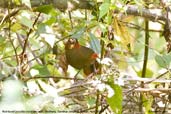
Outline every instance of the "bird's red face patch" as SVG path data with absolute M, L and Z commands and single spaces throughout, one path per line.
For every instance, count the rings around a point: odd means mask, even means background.
M 95 53 L 94 52 L 91 56 L 92 59 L 94 59 L 98 58 L 98 55 Z
M 80 48 L 80 46 L 78 42 L 77 41 L 74 45 L 74 48 Z

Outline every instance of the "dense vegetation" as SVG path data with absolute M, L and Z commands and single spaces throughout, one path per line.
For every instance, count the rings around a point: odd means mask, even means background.
M 170 21 L 171 19 L 170 0 L 60 0 L 46 0 L 42 1 L 36 0 L 21 0 L 5 1 L 0 1 L 0 92 L 0 109 L 1 113 L 62 113 L 105 113 L 124 114 L 143 113 L 148 114 L 163 113 L 168 113 L 170 106 L 170 70 L 171 54 L 169 53 L 171 49 L 171 28 Z M 87 75 L 82 71 L 74 68 L 67 63 L 65 55 L 65 45 L 69 38 L 77 39 L 80 45 L 87 47 L 93 50 L 98 56 L 97 60 L 98 64 L 97 72 Z

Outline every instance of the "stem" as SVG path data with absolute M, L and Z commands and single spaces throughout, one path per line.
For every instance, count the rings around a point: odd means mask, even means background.
M 68 11 L 70 23 L 71 25 L 71 29 L 73 29 L 73 21 L 72 20 L 71 11 Z
M 39 18 L 41 13 L 39 13 L 32 26 L 32 28 L 30 28 L 27 34 L 24 44 L 23 50 L 21 54 L 24 54 L 26 50 L 28 40 L 31 33 L 34 27 L 38 20 L 38 18 Z
M 142 73 L 141 77 L 144 78 L 145 78 L 147 66 L 148 59 L 149 45 L 149 22 L 146 18 L 145 20 L 145 42 L 144 57 L 144 61 L 143 66 Z M 140 93 L 140 100 L 139 111 L 142 112 L 143 110 L 143 95 L 144 94 Z M 142 89 L 144 86 L 144 82 L 142 82 L 141 85 Z M 146 7 L 148 8 L 148 2 Z
M 17 55 L 18 57 L 17 51 L 11 37 L 11 22 L 10 18 L 11 17 L 7 18 L 9 23 L 9 27 L 8 25 L 9 29 L 8 37 L 14 50 L 15 55 L 17 63 L 17 67 L 19 65 L 19 61 Z M 8 15 L 12 14 L 11 13 L 10 11 L 11 1 L 9 1 L 8 6 Z
M 148 49 L 149 45 L 149 30 L 148 32 L 149 28 L 148 26 L 149 24 L 148 20 L 145 20 L 145 45 L 144 56 L 144 60 L 142 73 L 141 77 L 144 78 L 145 78 L 147 65 L 148 60 L 148 56 L 149 48 Z
M 99 91 L 97 89 L 96 100 L 95 113 L 96 114 L 98 114 L 98 110 L 99 102 Z

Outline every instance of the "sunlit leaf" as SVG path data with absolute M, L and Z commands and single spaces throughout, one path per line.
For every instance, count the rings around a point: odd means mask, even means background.
M 31 5 L 30 0 L 22 0 L 22 2 L 21 0 L 22 4 L 26 5 L 27 7 L 31 8 Z
M 109 105 L 113 111 L 113 112 L 117 114 L 121 114 L 122 110 L 122 98 L 123 100 L 122 95 L 122 88 L 118 85 L 115 84 L 111 82 L 109 83 L 110 87 L 114 90 L 114 95 L 112 97 L 108 97 L 107 100 L 107 101 Z
M 20 23 L 24 25 L 29 28 L 32 28 L 33 22 L 33 21 L 28 18 L 24 16 L 21 16 L 20 21 Z
M 39 24 L 38 29 L 38 31 L 41 37 L 44 38 L 43 40 L 48 43 L 51 47 L 53 47 L 56 40 L 56 38 L 54 34 L 53 35 L 53 31 L 48 25 L 41 23 L 43 24 Z
M 154 111 L 153 113 L 151 106 L 152 108 L 153 102 L 153 97 L 150 95 L 146 95 L 148 96 L 143 95 L 143 101 L 145 101 L 143 104 L 145 108 L 145 114 L 154 114 Z
M 147 78 L 151 78 L 153 75 L 154 74 L 153 71 L 148 68 L 146 69 L 146 73 L 145 77 Z M 141 76 L 142 74 L 142 70 L 141 70 L 137 72 L 138 76 Z
M 52 16 L 52 17 L 48 19 L 45 23 L 45 24 L 50 25 L 51 25 L 56 22 L 56 17 Z
M 1 54 L 6 47 L 5 48 L 6 45 L 5 39 L 6 41 L 6 39 L 0 35 L 0 52 Z
M 31 68 L 34 69 L 38 71 L 39 71 L 39 75 L 42 76 L 46 76 L 50 75 L 50 73 L 47 67 L 48 66 L 39 65 L 37 65 Z
M 103 16 L 107 14 L 110 8 L 110 4 L 106 2 L 102 3 L 104 4 L 101 4 L 99 8 L 100 12 L 99 19 L 103 17 Z
M 113 27 L 115 31 L 116 37 L 115 35 L 116 41 L 117 39 L 120 43 L 121 41 L 122 46 L 124 49 L 128 49 L 129 45 L 130 45 L 131 50 L 132 49 L 134 45 L 134 39 L 130 33 L 127 28 L 123 23 L 119 22 L 116 16 L 115 15 L 113 23 Z
M 51 75 L 56 75 L 54 76 L 59 75 L 59 72 L 57 68 L 53 65 L 49 65 L 51 64 L 47 65 L 47 66 L 49 70 Z
M 19 0 L 14 0 L 17 5 L 21 5 L 21 1 Z M 25 0 L 23 0 L 23 1 L 24 1 Z
M 12 25 L 11 28 L 12 31 L 16 32 L 21 29 L 22 29 L 22 27 L 20 23 L 16 23 Z

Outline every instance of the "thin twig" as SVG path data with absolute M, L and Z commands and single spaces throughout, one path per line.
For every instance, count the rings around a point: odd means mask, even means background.
M 37 57 L 34 51 L 32 50 L 30 45 L 28 41 L 28 46 L 30 51 L 34 57 L 34 58 L 38 64 L 42 65 L 42 64 L 41 60 Z M 21 35 L 17 34 L 16 34 L 20 45 L 23 49 L 24 47 L 25 46 L 21 43 L 23 42 L 21 39 Z
M 71 11 L 68 11 L 70 23 L 71 25 L 71 29 L 73 29 L 73 21 L 72 20 Z
M 45 77 L 41 76 L 37 76 L 33 77 L 25 78 L 24 81 L 28 81 L 32 79 L 41 79 L 45 78 L 49 79 L 50 78 L 59 79 L 72 80 L 84 80 L 82 79 L 78 79 L 66 77 L 52 76 L 43 76 Z
M 96 99 L 95 114 L 98 114 L 99 100 L 99 95 L 100 97 L 99 90 L 97 90 Z
M 34 27 L 38 20 L 38 18 L 39 18 L 41 13 L 39 13 L 32 26 L 32 28 L 30 28 L 28 33 L 27 34 L 24 45 L 23 50 L 21 54 L 24 54 L 26 50 L 28 40 L 30 35 L 33 30 Z
M 110 105 L 106 105 L 105 107 L 100 110 L 99 114 L 103 113 L 109 106 Z
M 17 67 L 19 64 L 19 63 L 17 51 L 11 38 L 11 22 L 10 18 L 11 17 L 7 18 L 9 23 L 9 32 L 8 37 L 14 50 L 15 55 L 17 63 Z M 9 2 L 8 7 L 8 13 L 10 16 L 10 6 L 11 2 Z
M 134 89 L 133 92 L 148 92 L 159 93 L 163 92 L 161 93 L 167 93 L 168 94 L 171 90 L 171 88 L 153 88 L 155 89 L 147 88 L 136 88 L 138 89 Z M 127 92 L 126 90 L 125 93 Z
M 148 81 L 144 83 L 144 85 L 147 84 L 154 82 L 155 80 L 160 78 L 166 74 L 170 72 L 168 71 L 165 72 L 161 74 L 155 78 Z M 132 91 L 142 86 L 140 85 L 136 87 L 135 87 L 130 90 L 129 89 L 126 93 L 128 94 Z

